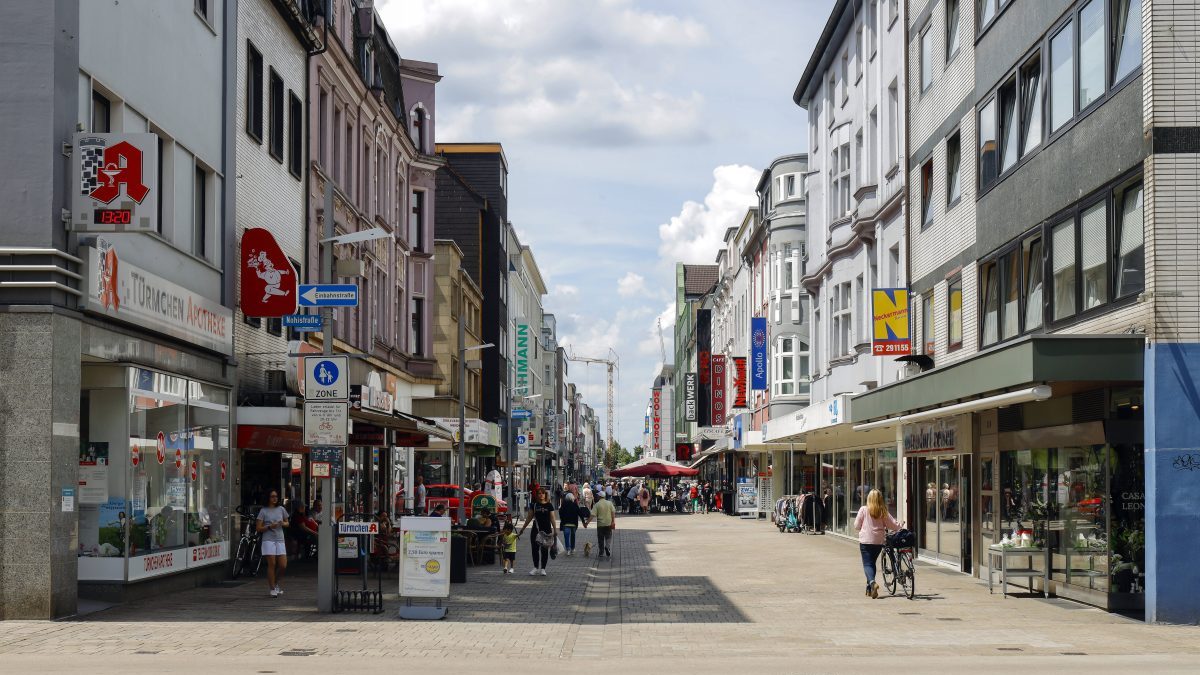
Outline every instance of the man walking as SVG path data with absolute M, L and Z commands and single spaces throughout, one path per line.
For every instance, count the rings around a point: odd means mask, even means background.
M 611 558 L 611 541 L 615 524 L 615 518 L 616 512 L 611 500 L 605 498 L 605 492 L 598 492 L 597 500 L 592 510 L 591 514 L 597 525 L 598 547 L 597 557 L 606 556 Z
M 426 513 L 426 508 L 427 488 L 425 487 L 423 474 L 417 477 L 417 485 L 415 489 L 415 508 L 417 516 L 424 516 Z

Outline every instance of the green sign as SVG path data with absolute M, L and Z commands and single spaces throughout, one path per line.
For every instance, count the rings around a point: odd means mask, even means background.
M 471 500 L 471 506 L 473 513 L 478 513 L 480 509 L 487 509 L 491 511 L 495 511 L 497 504 L 496 499 L 491 495 L 484 493 L 474 495 Z

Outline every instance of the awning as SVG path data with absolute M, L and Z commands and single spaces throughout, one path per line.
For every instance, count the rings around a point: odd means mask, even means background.
M 351 408 L 349 415 L 353 418 L 402 432 L 453 441 L 453 435 L 451 431 L 442 427 L 434 420 L 399 411 L 392 411 L 390 414 L 373 410 L 358 408 Z
M 981 410 L 1027 402 L 1046 400 L 1052 396 L 1051 386 L 1039 385 L 1024 389 L 915 413 L 857 425 L 853 427 L 856 432 L 891 427 Z

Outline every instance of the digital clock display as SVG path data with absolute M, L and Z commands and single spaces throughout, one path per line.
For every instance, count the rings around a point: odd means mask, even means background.
M 97 224 L 110 225 L 129 225 L 132 221 L 132 211 L 129 209 L 94 209 L 94 221 Z

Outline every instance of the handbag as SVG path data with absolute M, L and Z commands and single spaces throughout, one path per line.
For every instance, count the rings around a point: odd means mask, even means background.
M 535 540 L 538 545 L 544 548 L 550 548 L 554 543 L 554 539 L 550 533 L 543 532 L 539 532 L 536 536 Z

